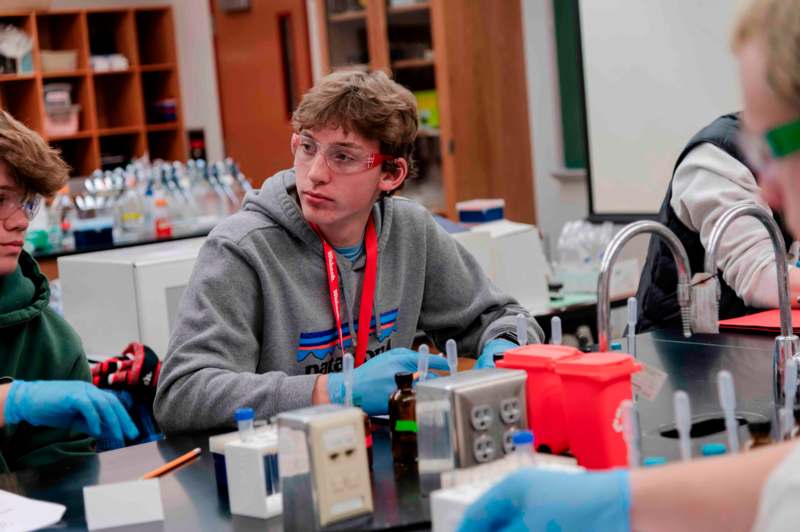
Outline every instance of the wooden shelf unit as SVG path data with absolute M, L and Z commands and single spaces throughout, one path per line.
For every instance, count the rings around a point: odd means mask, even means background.
M 187 154 L 175 46 L 173 13 L 168 5 L 128 8 L 71 9 L 42 11 L 0 11 L 0 24 L 11 24 L 21 28 L 34 40 L 33 72 L 21 74 L 0 74 L 0 107 L 39 133 L 52 145 L 62 151 L 62 156 L 72 169 L 72 176 L 84 176 L 103 166 L 103 161 L 121 157 L 125 163 L 149 152 L 151 159 L 165 157 L 185 161 Z M 52 83 L 70 83 L 73 103 L 81 106 L 78 132 L 72 135 L 47 135 L 45 131 L 44 87 Z M 77 69 L 70 71 L 46 72 L 41 71 L 41 50 L 77 50 Z M 92 72 L 90 58 L 94 54 L 122 53 L 129 61 L 129 68 L 119 71 Z M 163 98 L 173 99 L 176 104 L 176 119 L 160 123 L 154 110 L 156 101 Z
M 415 155 L 420 170 L 418 179 L 407 181 L 401 193 L 418 200 L 433 212 L 444 212 L 453 219 L 457 218 L 456 202 L 483 197 L 503 198 L 506 202 L 506 216 L 515 221 L 535 223 L 533 176 L 520 0 L 432 0 L 393 4 L 390 0 L 366 0 L 363 11 L 328 12 L 331 6 L 356 6 L 356 0 L 315 0 L 314 17 L 323 72 L 366 67 L 370 70 L 382 70 L 413 92 L 435 90 L 440 124 L 421 124 Z

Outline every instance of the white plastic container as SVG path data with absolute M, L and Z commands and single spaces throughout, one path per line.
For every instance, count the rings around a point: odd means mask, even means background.
M 40 50 L 41 64 L 42 72 L 69 71 L 77 70 L 78 58 L 78 50 Z
M 80 105 L 73 105 L 63 109 L 59 108 L 56 110 L 49 110 L 45 113 L 44 126 L 44 131 L 47 136 L 67 136 L 76 134 L 79 129 L 79 119 Z
M 79 129 L 79 119 L 80 105 L 72 105 L 65 108 L 59 108 L 56 110 L 47 110 L 45 114 L 44 123 L 44 131 L 46 135 L 51 137 L 58 136 L 67 136 L 76 134 Z

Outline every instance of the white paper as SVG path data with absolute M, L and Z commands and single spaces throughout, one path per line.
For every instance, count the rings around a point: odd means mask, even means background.
M 632 385 L 634 391 L 652 402 L 661 390 L 668 377 L 667 373 L 659 369 L 639 361 L 642 367 L 641 371 L 637 372 L 632 375 Z
M 83 492 L 86 518 L 88 529 L 92 530 L 131 525 L 164 520 L 164 514 L 160 491 L 159 480 L 155 479 L 141 480 L 84 487 Z
M 66 510 L 64 505 L 30 499 L 0 490 L 0 532 L 18 532 L 33 530 L 53 525 L 60 521 Z

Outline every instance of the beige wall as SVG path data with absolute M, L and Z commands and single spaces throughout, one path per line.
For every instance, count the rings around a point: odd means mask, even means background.
M 220 159 L 224 156 L 224 148 L 218 92 L 215 56 L 212 35 L 212 21 L 207 0 L 53 0 L 52 8 L 74 8 L 151 5 L 171 5 L 174 13 L 182 101 L 184 108 L 184 120 L 186 129 L 201 128 L 205 130 L 208 156 L 211 160 Z

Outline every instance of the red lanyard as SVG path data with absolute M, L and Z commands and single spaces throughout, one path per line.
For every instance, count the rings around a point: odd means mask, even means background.
M 377 262 L 378 249 L 376 232 L 373 219 L 370 215 L 365 234 L 366 264 L 359 311 L 358 330 L 354 365 L 358 367 L 365 362 L 373 307 L 373 298 L 376 286 Z M 322 242 L 331 303 L 338 332 L 339 343 L 342 353 L 345 352 L 342 326 L 338 270 L 335 252 L 333 248 L 325 239 L 316 225 L 310 224 Z M 380 326 L 379 320 L 376 318 L 376 332 Z M 350 331 L 351 339 L 355 331 Z

